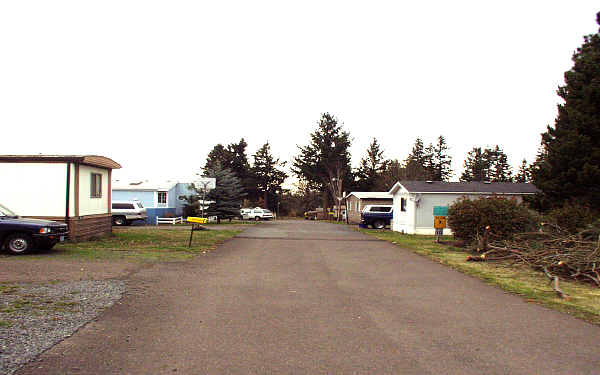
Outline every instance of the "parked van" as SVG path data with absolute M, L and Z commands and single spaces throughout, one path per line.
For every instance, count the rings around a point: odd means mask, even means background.
M 113 225 L 119 226 L 128 225 L 135 221 L 140 220 L 146 220 L 148 216 L 146 210 L 143 205 L 140 201 L 112 201 L 112 217 Z

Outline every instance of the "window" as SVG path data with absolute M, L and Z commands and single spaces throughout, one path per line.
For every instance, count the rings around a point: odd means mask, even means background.
M 402 212 L 406 212 L 406 198 L 401 198 L 401 210 Z
M 158 194 L 158 203 L 161 204 L 166 204 L 167 202 L 167 192 L 163 191 L 159 191 Z
M 123 203 L 113 203 L 112 205 L 112 209 L 118 210 L 127 209 L 134 209 L 134 205 L 133 204 Z
M 370 211 L 373 212 L 384 212 L 386 213 L 391 211 L 392 209 L 391 207 L 379 206 L 373 206 Z
M 90 197 L 93 198 L 101 198 L 102 196 L 102 175 L 97 173 L 92 173 L 91 176 L 91 184 Z

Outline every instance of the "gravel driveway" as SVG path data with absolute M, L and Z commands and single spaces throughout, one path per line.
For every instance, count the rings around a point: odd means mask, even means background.
M 124 282 L 119 280 L 88 280 L 86 281 L 67 281 L 42 285 L 29 283 L 15 284 L 0 284 L 0 374 L 11 374 L 21 366 L 31 361 L 39 354 L 65 338 L 70 336 L 82 326 L 97 316 L 106 308 L 112 305 L 120 299 L 125 290 Z

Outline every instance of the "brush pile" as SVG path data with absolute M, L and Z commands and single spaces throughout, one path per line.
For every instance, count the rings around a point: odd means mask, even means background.
M 569 299 L 567 295 L 561 291 L 558 284 L 560 279 L 567 279 L 583 281 L 595 284 L 600 288 L 600 227 L 591 227 L 578 233 L 572 234 L 554 225 L 543 223 L 539 232 L 522 233 L 512 236 L 509 240 L 496 238 L 490 233 L 490 226 L 486 227 L 483 235 L 478 236 L 476 243 L 477 247 L 472 250 L 479 255 L 468 256 L 467 261 L 505 261 L 524 264 L 534 269 L 544 272 L 554 285 L 554 289 L 561 298 Z

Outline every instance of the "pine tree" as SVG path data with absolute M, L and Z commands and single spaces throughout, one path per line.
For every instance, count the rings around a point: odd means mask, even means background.
M 435 170 L 436 170 L 435 159 L 435 152 L 433 144 L 430 143 L 424 150 L 423 167 L 425 172 L 423 178 L 428 181 L 434 180 Z
M 207 196 L 207 200 L 215 202 L 210 204 L 206 213 L 207 216 L 216 216 L 219 223 L 222 218 L 230 219 L 239 215 L 242 201 L 245 195 L 240 181 L 231 170 L 222 167 L 217 163 L 209 169 L 205 170 L 205 176 L 216 178 L 216 188 L 210 191 Z M 200 194 L 199 190 L 197 193 Z
M 587 205 L 596 210 L 600 210 L 600 138 L 600 33 L 584 36 L 584 43 L 573 55 L 572 60 L 574 64 L 573 68 L 565 73 L 565 85 L 559 87 L 557 93 L 565 102 L 558 105 L 558 114 L 553 127 L 548 126 L 546 132 L 542 134 L 543 155 L 533 170 L 533 179 L 536 186 L 542 190 L 543 201 L 552 206 L 558 206 L 569 200 L 574 200 L 581 204 Z M 600 11 L 597 15 L 597 21 L 600 26 Z
M 203 170 L 206 171 L 215 168 L 217 165 L 221 168 L 227 168 L 231 163 L 231 155 L 229 151 L 221 144 L 217 144 L 209 153 Z
M 275 210 L 274 204 L 269 205 L 270 200 L 269 197 L 276 197 L 282 190 L 281 186 L 288 174 L 277 168 L 285 166 L 285 162 L 280 162 L 280 159 L 275 159 L 271 153 L 269 144 L 267 141 L 254 155 L 254 163 L 252 169 L 252 173 L 257 184 L 258 191 L 262 193 L 265 207 Z
M 417 138 L 415 142 L 411 152 L 408 156 L 405 162 L 406 175 L 406 179 L 411 180 L 427 180 L 429 176 L 428 175 L 425 164 L 426 164 L 426 158 L 424 146 L 423 142 L 421 138 Z
M 430 169 L 430 180 L 435 181 L 448 181 L 452 175 L 451 162 L 452 158 L 448 153 L 448 147 L 444 138 L 441 134 L 437 140 L 436 144 L 431 146 L 432 152 L 432 166 Z
M 394 160 L 387 160 L 385 168 L 382 172 L 378 177 L 375 184 L 375 191 L 389 191 L 393 187 L 396 182 L 407 179 L 406 174 L 406 169 L 401 162 L 396 159 Z
M 352 174 L 350 153 L 349 149 L 351 144 L 350 133 L 344 130 L 342 126 L 335 117 L 328 113 L 323 113 L 315 131 L 310 135 L 311 139 L 310 144 L 304 147 L 298 146 L 300 154 L 293 159 L 292 170 L 298 178 L 309 183 L 309 188 L 323 192 L 323 209 L 328 207 L 328 192 L 335 198 L 341 198 L 343 191 L 343 187 L 351 185 L 354 179 Z
M 374 191 L 378 179 L 385 169 L 388 162 L 383 155 L 384 152 L 375 138 L 373 140 L 366 152 L 366 156 L 361 159 L 359 168 L 357 170 L 356 175 L 357 179 L 356 186 L 359 191 Z
M 530 167 L 529 167 L 527 162 L 526 159 L 523 159 L 518 172 L 515 176 L 514 178 L 514 182 L 519 183 L 527 183 L 531 181 L 530 171 Z
M 482 150 L 481 147 L 475 147 L 468 153 L 464 163 L 464 171 L 459 180 L 465 182 L 475 181 L 498 182 L 512 182 L 512 173 L 511 168 L 508 162 L 507 156 L 497 144 L 494 148 L 486 148 Z
M 489 167 L 488 166 L 489 172 L 489 181 L 494 182 L 512 182 L 512 173 L 510 165 L 509 165 L 507 156 L 497 144 L 494 149 L 486 149 L 484 154 L 487 154 Z
M 223 166 L 231 170 L 240 180 L 244 181 L 247 176 L 248 176 L 250 168 L 246 151 L 247 144 L 243 137 L 238 143 L 232 143 L 227 146 L 227 157 L 229 164 Z
M 468 151 L 467 157 L 464 162 L 464 169 L 460 179 L 461 182 L 484 181 L 489 181 L 489 158 L 484 151 L 482 151 L 481 147 L 474 147 L 469 153 Z

